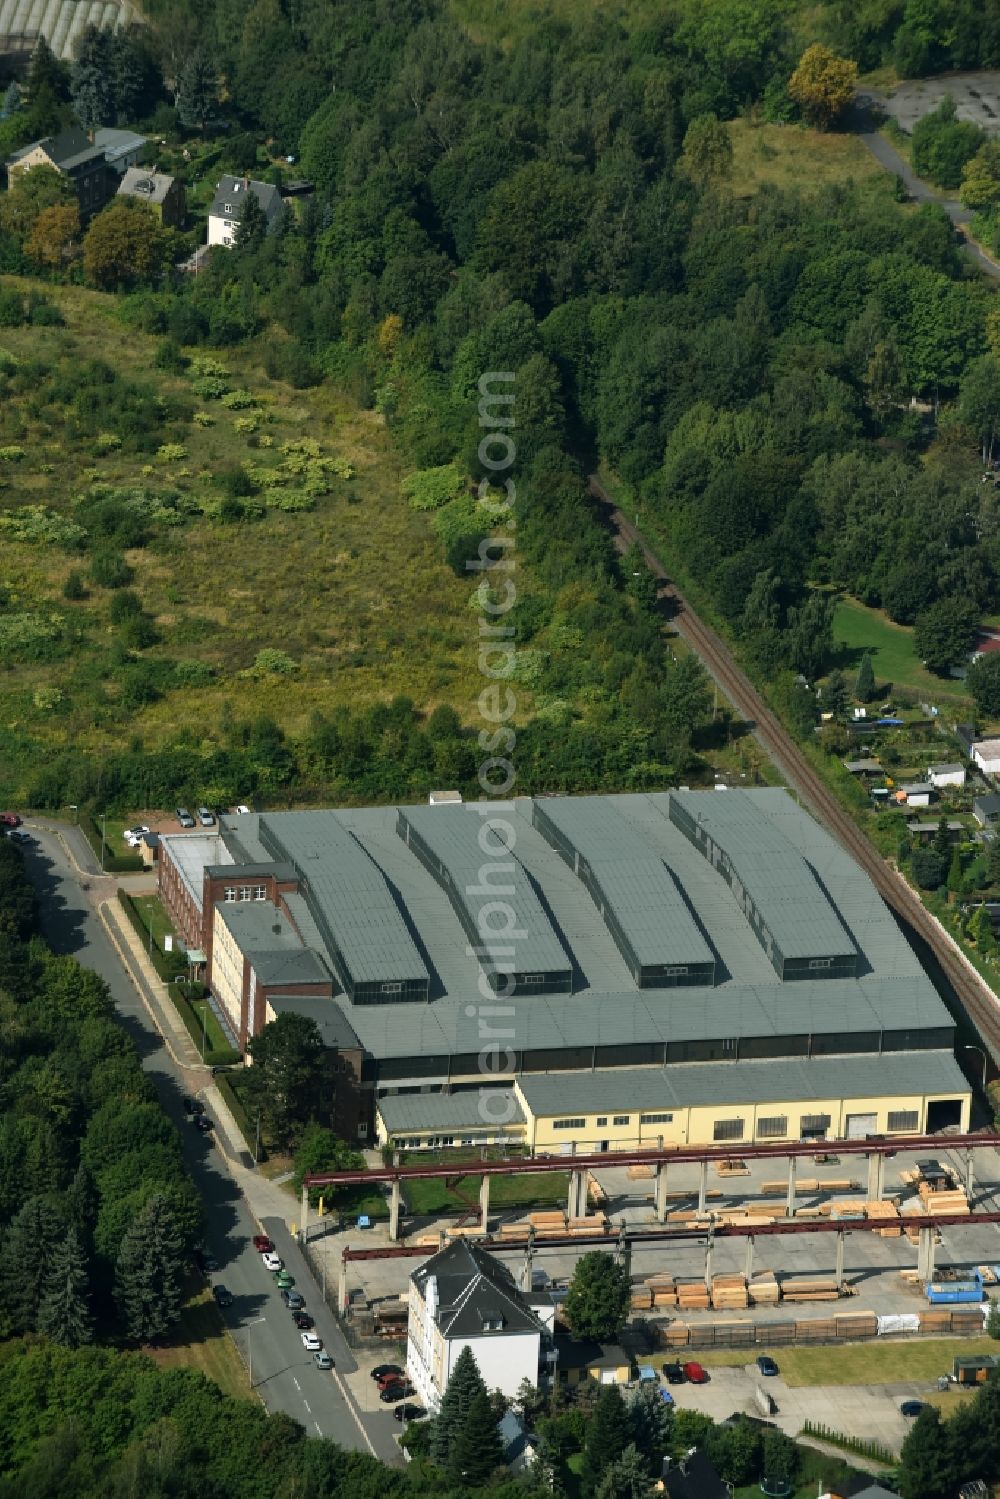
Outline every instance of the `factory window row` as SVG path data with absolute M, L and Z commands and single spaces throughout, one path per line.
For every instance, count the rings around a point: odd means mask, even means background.
M 713 1139 L 717 1142 L 722 1142 L 742 1139 L 744 1134 L 745 1120 L 740 1118 L 724 1120 L 718 1120 L 714 1125 Z
M 553 1129 L 557 1130 L 574 1129 L 580 1129 L 584 1128 L 586 1123 L 585 1118 L 570 1118 L 553 1121 Z
M 888 1132 L 907 1131 L 916 1131 L 919 1126 L 919 1112 L 915 1110 L 888 1111 Z
M 264 902 L 267 898 L 267 888 L 263 886 L 229 886 L 224 888 L 224 901 L 227 903 L 255 901 Z
M 782 1138 L 788 1134 L 788 1116 L 772 1116 L 770 1117 L 761 1117 L 757 1119 L 756 1133 L 759 1138 Z
M 672 1112 L 660 1112 L 656 1113 L 641 1114 L 640 1118 L 640 1123 L 644 1125 L 648 1124 L 665 1123 L 672 1122 L 674 1116 Z M 628 1120 L 626 1115 L 625 1121 L 627 1124 Z

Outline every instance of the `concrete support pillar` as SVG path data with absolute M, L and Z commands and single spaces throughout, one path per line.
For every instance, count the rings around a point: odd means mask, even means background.
M 303 1185 L 301 1197 L 300 1214 L 300 1223 L 301 1243 L 306 1244 L 308 1237 L 309 1196 L 307 1186 Z
M 627 1277 L 631 1278 L 632 1249 L 631 1240 L 627 1237 L 625 1222 L 621 1221 L 615 1252 L 616 1259 L 625 1272 Z
M 933 1280 L 934 1270 L 934 1230 L 931 1226 L 919 1229 L 918 1256 L 918 1276 L 924 1284 Z
M 751 1278 L 753 1271 L 754 1247 L 754 1239 L 752 1235 L 747 1237 L 746 1244 L 744 1273 L 748 1283 Z
M 698 1213 L 703 1214 L 706 1210 L 708 1175 L 708 1160 L 701 1161 L 698 1203 Z
M 339 1274 L 338 1287 L 338 1310 L 342 1316 L 347 1311 L 347 1262 L 346 1252 L 342 1252 Z
M 965 1172 L 965 1185 L 970 1204 L 972 1200 L 974 1191 L 974 1155 L 971 1148 L 966 1151 Z
M 706 1242 L 705 1259 L 705 1267 L 704 1276 L 706 1287 L 711 1288 L 714 1251 L 714 1241 L 711 1235 Z
M 534 1253 L 534 1241 L 530 1239 L 525 1249 L 521 1272 L 520 1289 L 524 1292 L 530 1292 L 532 1288 L 532 1269 Z
M 835 1279 L 838 1287 L 843 1283 L 844 1273 L 845 1247 L 846 1235 L 843 1229 L 837 1233 L 836 1252 Z
M 480 1226 L 484 1231 L 488 1231 L 488 1225 L 490 1198 L 490 1187 L 491 1177 L 485 1173 L 482 1178 L 480 1193 Z
M 789 1217 L 794 1216 L 796 1197 L 796 1183 L 797 1157 L 791 1156 L 788 1161 L 788 1182 L 786 1204 L 786 1212 Z
M 867 1192 L 869 1200 L 879 1200 L 883 1196 L 884 1188 L 884 1167 L 885 1157 L 877 1153 L 872 1153 L 868 1159 L 868 1183 Z
M 401 1196 L 399 1179 L 395 1178 L 391 1183 L 390 1204 L 389 1236 L 392 1241 L 398 1240 L 399 1234 L 399 1223 Z
M 568 1217 L 573 1218 L 585 1216 L 586 1212 L 586 1171 L 572 1170 L 570 1174 L 567 1213 Z
M 667 1206 L 667 1165 L 664 1161 L 656 1166 L 655 1193 L 655 1218 L 658 1223 L 666 1222 Z

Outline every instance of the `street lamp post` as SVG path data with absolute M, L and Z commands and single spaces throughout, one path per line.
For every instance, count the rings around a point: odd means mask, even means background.
M 982 1069 L 982 1087 L 984 1094 L 986 1090 L 986 1077 L 988 1061 L 988 1056 L 984 1049 L 974 1045 L 967 1044 L 963 1044 L 960 1049 L 973 1051 L 982 1057 L 983 1066 Z

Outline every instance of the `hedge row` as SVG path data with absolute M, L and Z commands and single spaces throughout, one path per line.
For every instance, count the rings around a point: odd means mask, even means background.
M 134 930 L 144 941 L 157 974 L 163 981 L 168 983 L 187 969 L 187 962 L 181 952 L 164 952 L 155 940 L 150 945 L 149 938 L 149 926 L 143 918 L 132 897 L 120 887 L 118 893 L 119 901 Z
M 106 838 L 103 842 L 103 868 L 106 872 L 119 873 L 127 873 L 142 872 L 145 866 L 140 855 L 130 854 L 115 854 Z M 98 859 L 102 857 L 102 834 L 91 813 L 81 813 L 79 820 L 79 825 Z

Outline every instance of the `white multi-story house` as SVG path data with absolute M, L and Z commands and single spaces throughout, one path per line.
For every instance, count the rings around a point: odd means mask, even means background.
M 215 196 L 209 210 L 207 245 L 232 246 L 241 209 L 248 193 L 254 195 L 263 210 L 269 230 L 281 212 L 282 202 L 278 188 L 272 184 L 228 175 L 220 179 Z
M 446 1246 L 411 1275 L 407 1340 L 407 1372 L 428 1411 L 437 1411 L 459 1353 L 469 1346 L 487 1387 L 514 1398 L 523 1380 L 538 1385 L 540 1361 L 550 1342 L 555 1310 L 550 1297 L 522 1295 L 507 1268 L 480 1246 L 461 1238 Z

